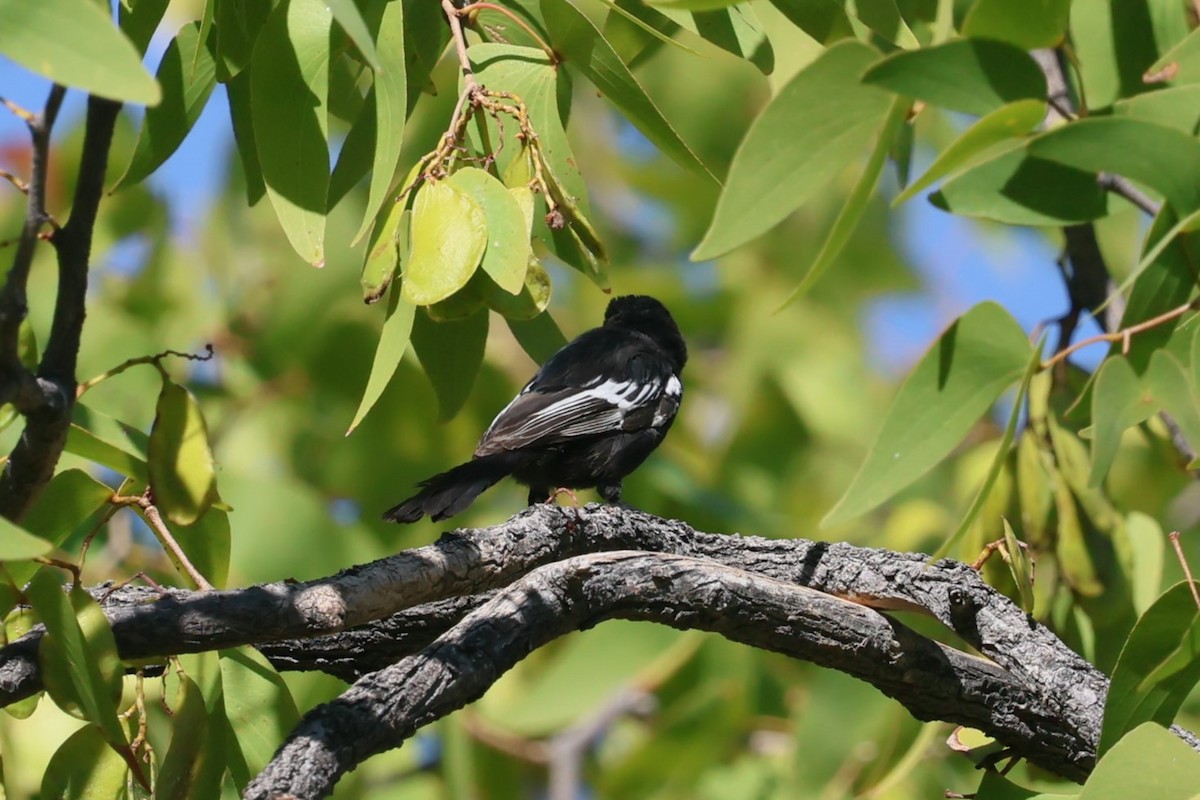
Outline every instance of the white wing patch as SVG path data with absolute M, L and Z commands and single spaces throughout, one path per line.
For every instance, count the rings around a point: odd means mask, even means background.
M 680 379 L 675 375 L 671 375 L 666 384 L 664 391 L 667 395 L 678 398 L 682 395 L 683 388 Z

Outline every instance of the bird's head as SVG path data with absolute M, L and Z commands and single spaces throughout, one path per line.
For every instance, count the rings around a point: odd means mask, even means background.
M 666 352 L 675 363 L 676 371 L 681 371 L 687 359 L 686 344 L 672 316 L 663 304 L 655 298 L 642 295 L 628 295 L 617 297 L 610 301 L 605 312 L 604 325 L 608 327 L 620 327 L 639 332 L 648 337 Z

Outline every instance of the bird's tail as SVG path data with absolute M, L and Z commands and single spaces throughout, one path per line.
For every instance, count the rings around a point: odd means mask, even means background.
M 382 519 L 402 523 L 412 523 L 427 515 L 435 521 L 452 516 L 466 509 L 478 496 L 497 482 L 511 473 L 514 466 L 511 452 L 501 452 L 474 459 L 421 482 L 422 490 L 412 497 L 385 512 Z

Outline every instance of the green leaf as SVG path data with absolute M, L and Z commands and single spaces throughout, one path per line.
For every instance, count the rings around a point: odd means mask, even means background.
M 191 525 L 204 515 L 216 497 L 215 467 L 209 443 L 207 426 L 198 403 L 188 390 L 164 377 L 156 408 L 156 416 L 151 430 L 148 457 L 150 483 L 156 504 L 166 518 L 179 525 Z
M 139 54 L 144 55 L 148 46 L 164 15 L 171 0 L 138 0 L 132 3 L 122 2 L 118 4 L 118 17 L 120 29 L 130 40 Z
M 930 563 L 950 553 L 967 534 L 983 509 L 1008 459 L 1009 455 L 1028 392 L 1032 381 L 1039 368 L 1043 341 L 1029 349 L 1028 360 L 1005 428 L 995 455 L 980 487 L 954 533 L 944 541 L 930 559 Z M 1016 557 L 1023 557 L 1021 553 Z
M 1062 428 L 1051 414 L 1047 420 L 1057 464 L 1058 473 L 1052 482 L 1057 519 L 1057 528 L 1054 544 L 1056 557 L 1066 583 L 1077 593 L 1086 597 L 1097 597 L 1105 590 L 1099 577 L 1080 516 L 1079 506 L 1083 504 L 1083 496 L 1077 504 L 1075 492 L 1087 486 L 1088 456 L 1084 445 L 1073 433 Z
M 734 157 L 727 182 L 721 194 L 710 227 L 691 257 L 694 262 L 717 257 L 759 236 L 824 189 L 826 185 L 870 145 L 892 103 L 887 92 L 860 84 L 859 77 L 879 55 L 872 49 L 855 41 L 843 41 L 832 46 L 781 89 L 753 124 Z
M 486 219 L 487 243 L 480 266 L 498 286 L 511 294 L 518 294 L 524 285 L 525 274 L 531 253 L 530 244 L 533 210 L 533 197 L 527 187 L 518 187 L 512 191 L 523 191 L 522 198 L 527 208 L 522 207 L 512 193 L 496 178 L 476 167 L 464 167 L 450 177 L 447 183 L 470 197 L 479 205 Z
M 827 45 L 841 39 L 853 36 L 853 29 L 843 5 L 832 0 L 772 0 L 772 4 L 791 22 L 818 42 Z
M 1117 356 L 1106 359 L 1098 371 L 1092 394 L 1092 417 L 1093 423 L 1091 469 L 1088 483 L 1094 487 L 1102 483 L 1115 457 L 1125 430 L 1144 421 L 1157 412 L 1159 406 L 1149 392 L 1143 389 L 1138 377 L 1126 359 Z
M 129 777 L 129 767 L 121 755 L 112 749 L 97 727 L 89 725 L 76 731 L 63 742 L 54 753 L 43 774 L 40 797 L 67 800 L 96 800 L 127 797 L 127 784 Z
M 1044 76 L 1037 64 L 1023 49 L 999 41 L 960 39 L 941 45 L 896 53 L 878 62 L 862 75 L 864 82 L 950 110 L 983 116 L 1018 100 L 1044 100 L 1047 90 Z
M 176 540 L 193 566 L 216 588 L 224 588 L 227 583 L 231 553 L 231 530 L 227 511 L 213 505 L 199 520 L 190 525 L 177 525 L 172 532 Z M 182 579 L 190 588 L 198 588 L 183 565 L 177 561 L 168 549 L 168 555 Z
M 259 652 L 248 646 L 236 649 L 220 651 L 220 669 L 224 706 L 234 741 L 229 743 L 244 761 L 250 775 L 257 775 L 267 764 L 299 719 L 295 702 L 283 679 Z
M 7 561 L 23 561 L 45 555 L 53 550 L 54 544 L 46 539 L 33 535 L 21 527 L 5 518 L 0 517 L 0 562 Z
M 825 528 L 872 510 L 923 475 L 956 447 L 1007 387 L 1019 380 L 1033 351 L 1021 328 L 1003 308 L 990 302 L 975 306 L 949 328 L 907 377 L 885 418 L 882 427 L 861 468 L 842 498 L 821 522 Z
M 1010 43 L 1024 50 L 1055 47 L 1063 41 L 1067 28 L 1071 0 L 979 0 L 971 8 L 963 23 L 962 31 L 965 36 L 997 40 Z
M 412 345 L 437 394 L 440 421 L 450 420 L 462 407 L 469 395 L 482 362 L 488 329 L 488 312 L 484 309 L 462 320 L 441 323 L 435 322 L 424 314 L 417 314 L 412 331 Z
M 482 259 L 488 240 L 487 219 L 482 208 L 475 200 L 446 181 L 428 183 L 418 190 L 413 206 L 410 237 L 411 249 L 403 268 L 402 296 L 409 304 L 425 306 L 447 298 L 466 285 Z
M 181 28 L 166 50 L 156 76 L 164 91 L 163 103 L 147 109 L 132 159 L 113 190 L 142 181 L 156 170 L 176 151 L 202 112 L 215 86 L 215 62 L 210 47 L 199 38 L 199 23 L 191 23 Z
M 869 159 L 853 190 L 837 216 L 814 262 L 801 282 L 792 292 L 783 305 L 787 305 L 807 291 L 837 258 L 851 237 L 864 213 L 877 185 L 896 135 L 904 125 L 910 106 L 906 98 L 895 98 L 892 109 L 884 121 L 877 141 Z
M 1157 521 L 1142 512 L 1131 512 L 1126 519 L 1125 529 L 1133 564 L 1129 572 L 1132 599 L 1135 611 L 1141 616 L 1150 608 L 1159 596 L 1162 584 L 1166 537 Z
M 31 533 L 48 541 L 55 546 L 59 546 L 86 521 L 106 506 L 113 494 L 112 490 L 82 470 L 70 469 L 55 475 L 47 485 L 22 521 L 22 527 Z M 19 585 L 25 583 L 37 570 L 36 564 L 8 564 L 7 568 L 13 580 Z M 7 534 L 2 539 L 9 540 Z
M 215 0 L 214 21 L 217 34 L 218 61 L 217 66 L 218 80 L 229 83 L 251 64 L 255 45 L 272 11 L 279 7 L 273 0 L 266 2 L 245 2 L 241 0 Z
M 227 92 L 230 114 L 230 119 L 240 163 L 245 176 L 248 205 L 253 206 L 262 198 L 266 190 L 258 155 L 255 134 L 253 126 L 250 93 L 250 71 L 245 71 L 227 82 Z
M 1105 709 L 1098 754 L 1103 757 L 1127 732 L 1146 722 L 1169 725 L 1190 691 L 1200 679 L 1200 614 L 1188 584 L 1184 582 L 1175 585 L 1162 594 L 1138 620 L 1125 642 L 1113 674 Z
M 325 210 L 329 182 L 328 125 L 328 104 L 329 46 L 332 15 L 323 0 L 291 0 L 278 6 L 265 24 L 255 44 L 251 73 L 251 110 L 257 153 L 268 195 L 290 244 L 301 257 L 318 268 L 324 265 Z
M 205 701 L 200 689 L 186 674 L 176 671 L 178 686 L 171 702 L 172 715 L 171 719 L 172 737 L 158 773 L 155 795 L 156 800 L 196 800 L 220 796 L 220 784 L 224 771 L 221 754 L 208 747 L 210 723 Z
M 725 9 L 736 4 L 740 0 L 648 0 L 649 5 L 694 12 L 708 12 Z
M 1093 174 L 1049 161 L 1029 157 L 1024 147 L 1017 144 L 1012 149 L 974 166 L 948 181 L 929 198 L 933 205 L 959 215 L 989 219 L 1012 225 L 1060 226 L 1091 221 L 1107 216 L 1123 203 L 1100 187 Z
M 506 323 L 523 350 L 538 364 L 542 364 L 567 344 L 567 340 L 549 313 L 543 313 L 529 320 L 507 319 Z
M 364 105 L 363 113 L 374 110 L 374 150 L 371 166 L 371 178 L 367 202 L 360 227 L 353 239 L 354 244 L 365 234 L 387 197 L 399 160 L 407 111 L 407 82 L 403 3 L 374 0 L 373 10 L 382 5 L 376 30 L 380 51 L 375 58 L 375 79 L 372 91 L 374 103 L 370 110 Z M 352 0 L 338 0 L 338 3 L 354 8 Z
M 147 105 L 157 104 L 162 97 L 159 85 L 144 68 L 137 48 L 114 24 L 107 6 L 88 0 L 0 0 L 0 54 L 22 66 L 57 83 L 115 100 Z
M 410 242 L 411 213 L 402 202 L 394 202 L 380 211 L 369 242 L 360 279 L 364 302 L 370 305 L 379 301 L 391 286 L 401 259 L 407 256 Z
M 697 10 L 692 14 L 698 35 L 715 45 L 751 63 L 766 75 L 774 70 L 774 53 L 770 42 L 756 13 L 749 2 L 735 2 L 715 10 Z
M 1080 800 L 1127 800 L 1131 797 L 1142 796 L 1156 800 L 1190 800 L 1196 795 L 1196 786 L 1200 784 L 1200 756 L 1185 742 L 1158 724 L 1149 722 L 1139 726 L 1115 744 L 1109 752 L 1100 759 L 1080 795 Z
M 901 204 L 943 177 L 963 167 L 987 150 L 1000 143 L 1023 136 L 1039 125 L 1045 116 L 1046 104 L 1040 100 L 1020 100 L 990 112 L 975 123 L 938 155 L 927 171 L 894 199 L 893 206 Z
M 1035 601 L 1033 590 L 1033 567 L 1028 555 L 1017 539 L 1008 520 L 1003 518 L 1004 540 L 1006 550 L 1005 561 L 1009 568 L 1011 576 L 1018 590 L 1020 607 L 1028 614 L 1033 615 Z
M 1176 128 L 1188 134 L 1194 133 L 1200 123 L 1200 84 L 1181 85 L 1133 96 L 1113 103 L 1112 110 L 1113 115 L 1128 116 Z
M 353 0 L 324 0 L 325 4 L 332 13 L 333 17 L 356 46 L 370 67 L 378 73 L 392 68 L 394 64 L 384 62 L 376 50 L 375 42 L 368 27 Z M 401 70 L 403 70 L 403 51 L 401 42 L 400 52 L 401 60 Z M 380 41 L 380 47 L 386 50 L 388 45 Z M 398 2 L 389 5 L 400 5 Z M 388 43 L 394 45 L 394 41 Z
M 655 145 L 678 164 L 716 183 L 720 182 L 677 133 L 590 19 L 577 9 L 570 0 L 540 0 L 540 7 L 556 51 L 563 55 L 567 63 L 579 70 Z
M 552 284 L 550 276 L 540 261 L 531 254 L 521 292 L 514 297 L 501 289 L 488 279 L 483 290 L 484 299 L 488 306 L 510 320 L 530 320 L 543 313 L 548 306 L 552 295 Z
M 975 800 L 1072 800 L 1078 796 L 1076 793 L 1063 794 L 1053 793 L 1041 793 L 1012 783 L 996 771 L 985 771 L 980 785 L 975 794 Z
M 358 408 L 346 434 L 351 434 L 382 394 L 392 377 L 408 347 L 414 321 L 415 307 L 401 298 L 400 286 L 392 286 L 386 316 L 377 346 L 367 384 Z
M 1187 441 L 1194 447 L 1200 447 L 1200 395 L 1194 382 L 1194 378 L 1190 378 L 1187 370 L 1174 355 L 1164 350 L 1157 350 L 1152 354 L 1145 380 L 1152 395 L 1175 420 Z
M 1200 140 L 1178 129 L 1130 117 L 1085 118 L 1062 126 L 1031 141 L 1028 146 L 1031 155 L 1090 172 L 1112 172 L 1145 184 L 1159 192 L 1181 213 L 1189 213 L 1200 208 Z
M 1159 73 L 1170 67 L 1175 71 L 1172 81 L 1177 84 L 1189 84 L 1200 83 L 1200 29 L 1193 30 L 1182 40 L 1177 43 L 1146 70 L 1147 74 Z

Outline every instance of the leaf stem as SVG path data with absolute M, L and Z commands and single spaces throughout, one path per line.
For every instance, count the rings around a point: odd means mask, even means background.
M 1114 332 L 1101 334 L 1082 340 L 1059 351 L 1040 365 L 1040 369 L 1046 369 L 1063 360 L 1079 350 L 1092 344 L 1103 342 L 1112 342 L 1121 341 L 1123 345 L 1122 349 L 1123 353 L 1128 352 L 1131 337 L 1135 334 L 1140 333 L 1176 319 L 1194 308 L 1199 301 L 1192 301 L 1157 316 Z
M 194 582 L 199 589 L 210 592 L 215 588 L 193 565 L 167 527 L 153 500 L 152 488 L 148 487 L 141 495 L 131 496 L 113 495 L 109 502 L 118 506 L 136 507 L 177 566 Z
M 174 350 L 166 350 L 157 354 L 132 358 L 94 377 L 80 383 L 76 390 L 76 399 L 80 397 L 87 391 L 106 380 L 120 374 L 134 366 L 148 364 L 152 364 L 161 369 L 161 361 L 168 357 L 177 357 L 189 360 L 203 362 L 211 360 L 214 356 L 214 349 L 212 344 L 205 344 L 205 354 L 188 353 Z

